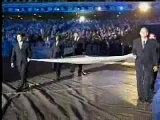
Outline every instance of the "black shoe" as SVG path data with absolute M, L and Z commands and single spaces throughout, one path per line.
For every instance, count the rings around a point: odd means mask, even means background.
M 28 89 L 29 88 L 29 84 L 26 83 L 23 88 L 26 89 Z
M 137 99 L 141 102 L 145 102 L 146 101 L 142 98 L 140 97 Z
M 56 77 L 56 81 L 60 81 L 60 77 Z
M 78 76 L 82 76 L 82 73 L 78 73 Z
M 88 75 L 86 74 L 88 73 L 83 71 L 82 74 L 84 75 Z
M 23 89 L 24 83 L 20 83 L 18 86 L 16 91 L 19 92 L 21 92 Z
M 16 92 L 22 92 L 23 91 L 22 87 L 18 87 L 20 88 L 17 88 Z

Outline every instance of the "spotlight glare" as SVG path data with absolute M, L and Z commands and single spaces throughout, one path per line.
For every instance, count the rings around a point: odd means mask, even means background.
M 120 6 L 119 9 L 122 10 L 124 9 L 123 6 Z
M 139 6 L 140 11 L 144 12 L 148 11 L 151 7 L 150 4 L 145 2 L 146 3 L 140 3 Z
M 102 8 L 100 6 L 96 8 L 98 9 L 96 10 L 101 11 Z
M 84 16 L 80 16 L 79 21 L 80 22 L 84 22 L 85 21 L 85 17 Z
M 15 11 L 19 11 L 18 7 L 17 9 L 16 7 Z

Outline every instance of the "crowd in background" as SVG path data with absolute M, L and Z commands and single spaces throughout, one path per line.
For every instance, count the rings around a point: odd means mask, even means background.
M 82 22 L 78 20 L 74 19 L 68 21 L 64 20 L 50 20 L 46 21 L 18 20 L 7 20 L 3 21 L 2 34 L 3 32 L 2 38 L 2 42 L 3 46 L 7 46 L 7 50 L 10 51 L 12 50 L 12 46 L 15 44 L 16 40 L 16 34 L 20 32 L 25 33 L 26 37 L 26 40 L 30 42 L 32 47 L 40 47 L 42 46 L 50 49 L 55 41 L 55 37 L 58 33 L 62 36 L 65 43 L 66 47 L 72 47 L 71 43 L 73 39 L 73 35 L 76 31 L 80 36 L 81 40 L 85 41 L 86 47 L 86 54 L 91 55 L 99 55 L 103 56 L 116 55 L 120 55 L 127 54 L 127 52 L 125 52 L 131 50 L 131 45 L 125 46 L 123 46 L 121 39 L 141 23 L 143 21 L 123 19 L 119 20 L 120 19 L 114 20 L 89 20 Z

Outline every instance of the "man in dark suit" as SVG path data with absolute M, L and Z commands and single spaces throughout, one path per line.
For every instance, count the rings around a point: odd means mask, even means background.
M 140 101 L 145 102 L 151 102 L 152 97 L 151 86 L 152 83 L 154 78 L 154 74 L 153 73 L 158 70 L 158 62 L 156 49 L 157 45 L 157 42 L 149 39 L 148 36 L 148 29 L 144 27 L 142 27 L 140 31 L 140 38 L 134 41 L 133 44 L 133 54 L 136 55 L 135 65 L 136 69 L 137 84 L 138 92 L 138 96 Z
M 11 59 L 11 66 L 13 69 L 16 64 L 16 68 L 17 67 L 20 74 L 21 80 L 21 82 L 18 87 L 17 91 L 21 91 L 23 88 L 23 87 L 27 88 L 28 87 L 27 80 L 27 76 L 26 78 L 27 73 L 28 61 L 29 63 L 29 58 L 31 58 L 31 47 L 30 49 L 29 43 L 25 42 L 24 38 L 24 34 L 17 34 L 17 40 L 18 42 L 13 48 Z
M 78 33 L 74 33 L 73 40 L 74 38 L 73 43 L 73 55 L 83 55 L 85 46 L 84 41 L 80 40 L 80 35 L 79 37 Z M 78 76 L 81 76 L 82 74 L 84 75 L 88 74 L 86 72 L 82 71 L 82 64 L 78 64 Z M 72 65 L 71 70 L 71 72 L 74 72 L 75 70 L 75 65 Z
M 154 87 L 157 76 L 158 72 L 157 70 L 155 73 L 154 71 L 154 79 L 151 87 L 152 91 L 154 91 Z M 157 43 L 157 40 L 155 34 L 151 33 L 150 32 L 149 39 L 155 40 Z M 157 49 L 158 59 L 159 61 L 160 57 L 159 54 L 160 56 L 160 50 L 159 52 L 160 47 L 159 49 L 159 44 L 157 44 Z
M 51 57 L 54 58 L 63 58 L 64 54 L 64 44 L 60 35 L 58 34 L 57 33 L 55 40 L 55 42 L 52 47 L 51 52 Z M 63 64 L 59 63 L 52 63 L 53 66 L 54 64 L 54 68 L 56 71 L 56 80 L 60 80 L 61 70 L 61 65 Z

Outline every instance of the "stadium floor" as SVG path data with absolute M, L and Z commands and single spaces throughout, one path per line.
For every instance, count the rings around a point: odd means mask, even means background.
M 14 88 L 16 88 L 18 81 L 5 81 L 2 85 L 2 104 L 3 120 L 9 120 L 7 119 L 18 120 L 80 120 L 141 120 L 151 120 L 151 105 L 141 103 L 137 101 L 137 91 L 136 84 L 135 71 L 133 67 L 128 67 L 120 65 L 89 65 L 85 66 L 85 70 L 89 71 L 91 73 L 85 76 L 78 77 L 76 72 L 74 75 L 69 72 L 69 69 L 62 69 L 62 75 L 61 79 L 58 83 L 54 80 L 55 76 L 54 72 L 43 73 L 43 74 L 33 76 L 28 79 L 29 83 L 37 83 L 37 86 L 32 86 L 30 90 L 24 92 L 16 93 Z M 50 65 L 43 65 L 42 67 L 47 67 Z

